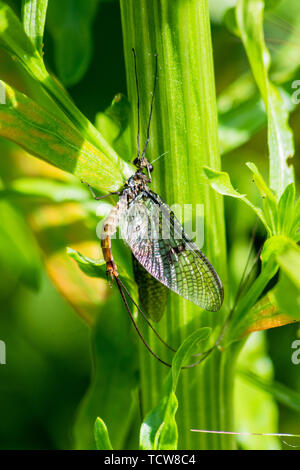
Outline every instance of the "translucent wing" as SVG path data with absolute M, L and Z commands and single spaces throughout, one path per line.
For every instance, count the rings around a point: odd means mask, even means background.
M 138 286 L 139 300 L 139 304 L 143 311 L 151 320 L 155 322 L 159 322 L 165 311 L 169 292 L 168 288 L 160 282 L 159 282 L 151 275 L 143 267 L 137 260 L 134 255 L 132 256 L 133 262 L 133 267 L 134 275 L 136 282 Z
M 223 301 L 223 289 L 222 284 L 215 270 L 205 256 L 184 232 L 181 225 L 165 202 L 157 195 L 150 190 L 141 192 L 129 205 L 120 222 L 121 235 L 129 246 L 135 257 L 150 274 L 170 289 L 206 310 L 213 311 L 219 310 Z

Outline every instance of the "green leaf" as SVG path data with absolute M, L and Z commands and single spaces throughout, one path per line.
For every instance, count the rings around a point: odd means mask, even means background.
M 8 5 L 0 0 L 0 46 L 6 49 L 13 59 L 18 61 L 21 65 L 38 84 L 42 87 L 51 103 L 51 107 L 55 104 L 64 120 L 68 123 L 71 121 L 82 135 L 86 139 L 90 142 L 108 158 L 113 164 L 118 166 L 124 178 L 128 178 L 134 172 L 133 167 L 122 160 L 105 140 L 100 133 L 85 116 L 81 113 L 67 94 L 62 85 L 47 72 L 42 58 L 25 32 L 21 23 L 16 15 Z
M 271 234 L 271 229 L 268 224 L 261 209 L 254 205 L 247 199 L 245 195 L 241 194 L 233 188 L 231 183 L 229 174 L 225 172 L 221 171 L 217 171 L 207 167 L 203 167 L 203 176 L 200 177 L 200 182 L 209 184 L 214 190 L 220 194 L 240 199 L 248 205 L 255 213 L 260 219 L 264 225 L 267 231 Z
M 0 191 L 3 196 L 10 195 L 18 195 L 24 197 L 33 197 L 46 199 L 55 202 L 63 202 L 72 201 L 83 202 L 90 201 L 90 195 L 86 188 L 78 184 L 68 184 L 44 178 L 18 178 L 13 180 L 9 187 Z
M 211 328 L 204 327 L 197 330 L 188 337 L 180 347 L 173 358 L 172 364 L 172 368 L 165 381 L 163 388 L 163 396 L 158 405 L 151 411 L 147 415 L 141 427 L 140 436 L 140 448 L 143 450 L 173 450 L 177 449 L 178 432 L 175 419 L 178 403 L 175 393 L 181 368 L 189 357 L 195 350 L 197 343 L 207 340 L 211 332 Z
M 219 134 L 220 146 L 222 154 L 229 152 L 249 141 L 252 136 L 265 127 L 267 121 L 266 117 L 266 113 L 261 100 L 258 96 L 253 97 L 253 98 L 246 100 L 237 106 L 228 110 L 227 112 L 219 114 Z
M 278 207 L 276 199 L 274 195 L 265 182 L 263 178 L 255 164 L 251 162 L 248 162 L 247 165 L 253 175 L 254 181 L 259 191 L 262 198 L 263 204 L 263 209 L 264 215 L 268 225 L 271 229 L 273 235 L 276 235 L 278 232 Z
M 115 191 L 123 185 L 123 180 L 120 171 L 110 159 L 82 137 L 78 131 L 42 108 L 26 96 L 1 82 L 5 86 L 6 98 L 6 104 L 0 104 L 0 135 L 14 141 L 32 154 L 62 169 L 71 173 L 99 189 L 105 192 Z
M 67 253 L 71 258 L 75 260 L 81 270 L 87 275 L 91 277 L 101 278 L 102 279 L 106 279 L 106 262 L 102 259 L 96 260 L 83 256 L 81 253 L 69 247 L 67 249 Z
M 299 236 L 300 220 L 300 197 L 298 197 L 294 207 L 294 212 L 293 223 L 291 229 L 291 236 Z
M 54 49 L 56 66 L 59 78 L 67 86 L 71 86 L 79 82 L 85 73 L 89 65 L 92 55 L 92 39 L 91 35 L 93 22 L 97 10 L 98 0 L 69 0 L 65 1 L 57 0 L 52 0 L 49 5 L 48 18 L 48 25 L 54 40 Z
M 270 185 L 279 198 L 288 184 L 294 181 L 293 167 L 288 164 L 287 159 L 293 156 L 294 152 L 293 136 L 288 124 L 288 112 L 284 101 L 279 90 L 271 81 L 268 74 L 270 63 L 270 56 L 264 41 L 263 23 L 264 9 L 264 0 L 239 0 L 236 9 L 236 16 L 242 41 L 246 50 L 253 74 L 266 107 L 268 118 L 268 142 L 270 158 Z
M 113 450 L 109 437 L 108 431 L 106 426 L 104 422 L 101 418 L 98 417 L 95 422 L 94 431 L 94 435 L 96 443 L 97 449 L 98 450 Z
M 271 249 L 268 253 L 268 256 L 264 257 L 264 248 L 261 256 L 263 263 L 261 272 L 245 294 L 240 299 L 236 306 L 223 341 L 224 345 L 228 347 L 232 342 L 237 341 L 242 337 L 249 328 L 253 320 L 253 313 L 252 308 L 256 303 L 262 294 L 264 290 L 270 281 L 275 275 L 278 269 L 278 266 L 275 259 L 275 254 Z
M 278 254 L 276 258 L 278 263 L 281 268 L 299 290 L 300 294 L 300 247 L 294 242 L 291 239 L 285 246 L 283 250 Z
M 294 280 L 283 271 L 280 274 L 279 280 L 275 288 L 269 292 L 269 297 L 273 303 L 277 305 L 279 310 L 290 317 L 292 321 L 300 320 L 300 289 L 298 285 L 294 281 Z
M 294 212 L 295 190 L 295 183 L 290 183 L 285 189 L 279 200 L 278 207 L 279 228 L 279 232 L 288 236 L 290 235 L 292 225 L 294 217 Z
M 48 4 L 48 0 L 22 0 L 22 15 L 24 30 L 27 35 L 31 40 L 35 47 L 38 52 L 42 55 L 43 47 L 43 39 L 47 8 Z
M 25 33 L 22 25 L 18 18 L 9 6 L 0 0 L 0 44 L 14 57 L 19 60 L 23 67 L 31 74 L 35 74 L 39 76 L 41 80 L 45 79 L 47 75 L 46 69 L 45 69 L 42 58 L 29 37 Z
M 130 130 L 129 126 L 130 116 L 130 105 L 127 97 L 120 93 L 114 97 L 110 106 L 103 112 L 97 113 L 95 125 L 107 141 L 124 160 L 132 159 Z

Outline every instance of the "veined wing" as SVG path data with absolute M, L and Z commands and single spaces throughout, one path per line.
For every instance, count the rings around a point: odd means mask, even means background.
M 155 278 L 139 263 L 134 255 L 132 255 L 134 276 L 138 286 L 139 300 L 139 304 L 145 314 L 154 322 L 159 322 L 165 311 L 168 297 L 169 289 Z
M 150 274 L 170 289 L 208 311 L 218 311 L 223 303 L 223 289 L 222 284 L 215 270 L 205 256 L 183 230 L 182 226 L 164 201 L 157 195 L 150 190 L 141 192 L 130 204 L 120 223 L 121 234 L 130 248 L 135 257 Z

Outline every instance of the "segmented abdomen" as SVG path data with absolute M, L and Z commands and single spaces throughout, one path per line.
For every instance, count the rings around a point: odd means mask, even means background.
M 105 220 L 104 223 L 101 235 L 101 246 L 103 254 L 104 259 L 106 262 L 108 271 L 114 270 L 116 275 L 118 275 L 117 270 L 116 264 L 114 262 L 112 253 L 111 248 L 111 237 L 115 234 L 120 221 L 121 216 L 127 208 L 127 196 L 122 195 L 117 203 L 113 208 Z

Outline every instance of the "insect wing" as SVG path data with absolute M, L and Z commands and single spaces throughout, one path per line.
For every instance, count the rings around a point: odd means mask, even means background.
M 156 194 L 149 190 L 141 192 L 129 205 L 120 223 L 121 234 L 136 258 L 147 271 L 154 277 L 170 289 L 206 310 L 213 311 L 219 310 L 223 301 L 223 289 L 222 284 L 215 270 L 205 256 L 183 230 L 182 226 L 164 201 Z

